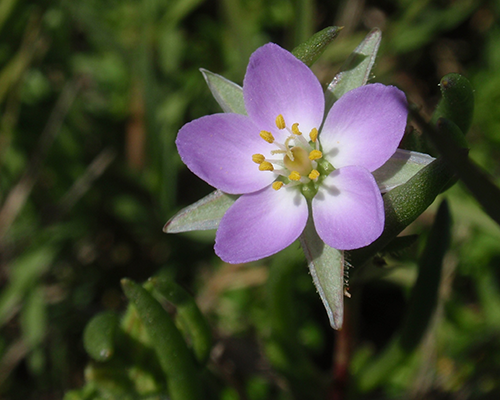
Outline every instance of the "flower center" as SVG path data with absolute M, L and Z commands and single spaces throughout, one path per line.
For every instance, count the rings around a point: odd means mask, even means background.
M 292 160 L 288 154 L 285 155 L 283 160 L 286 168 L 291 171 L 296 171 L 302 176 L 307 176 L 311 171 L 313 169 L 311 160 L 309 159 L 307 151 L 301 147 L 297 146 L 290 149 L 291 154 L 294 158 Z
M 260 131 L 261 138 L 267 142 L 275 145 L 276 149 L 270 151 L 270 157 L 260 154 L 254 154 L 251 159 L 259 165 L 259 171 L 268 171 L 274 173 L 277 179 L 272 185 L 275 190 L 278 190 L 285 185 L 290 186 L 301 184 L 303 190 L 307 185 L 316 183 L 321 174 L 318 170 L 318 164 L 320 164 L 319 170 L 324 170 L 321 166 L 327 160 L 322 160 L 322 153 L 319 149 L 318 134 L 318 130 L 314 127 L 309 134 L 310 140 L 306 140 L 299 129 L 299 123 L 293 123 L 289 128 L 281 114 L 276 119 L 276 125 L 279 130 L 287 130 L 289 134 L 283 143 L 277 142 L 271 132 L 267 131 Z

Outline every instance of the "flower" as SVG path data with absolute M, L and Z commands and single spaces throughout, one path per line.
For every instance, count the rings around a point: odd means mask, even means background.
M 321 85 L 310 69 L 290 53 L 275 44 L 269 43 L 256 50 L 251 56 L 243 84 L 243 94 L 247 115 L 228 113 L 205 116 L 183 126 L 178 133 L 176 144 L 182 160 L 194 174 L 223 192 L 241 195 L 227 211 L 220 222 L 216 235 L 215 252 L 223 260 L 230 263 L 242 263 L 260 259 L 275 254 L 295 241 L 303 231 L 311 213 L 318 236 L 331 247 L 341 250 L 349 250 L 366 246 L 378 238 L 383 230 L 385 217 L 382 197 L 372 172 L 384 164 L 395 152 L 405 130 L 407 115 L 406 96 L 397 88 L 380 84 L 370 84 L 354 89 L 336 101 L 324 119 L 325 101 Z

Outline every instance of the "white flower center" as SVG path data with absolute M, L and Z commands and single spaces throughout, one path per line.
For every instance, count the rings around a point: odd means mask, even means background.
M 251 159 L 259 165 L 259 171 L 269 171 L 277 175 L 277 179 L 272 186 L 275 190 L 280 189 L 286 182 L 287 185 L 306 184 L 312 181 L 316 181 L 320 175 L 317 169 L 317 160 L 322 159 L 322 153 L 318 148 L 318 130 L 314 127 L 309 134 L 310 141 L 304 138 L 298 127 L 299 123 L 294 123 L 288 128 L 282 115 L 280 114 L 276 119 L 276 126 L 281 130 L 287 130 L 290 134 L 283 143 L 277 142 L 271 132 L 267 131 L 260 131 L 261 138 L 269 143 L 274 144 L 277 148 L 269 153 L 271 157 L 267 157 L 261 154 L 254 154 Z M 278 157 L 272 157 L 278 155 Z

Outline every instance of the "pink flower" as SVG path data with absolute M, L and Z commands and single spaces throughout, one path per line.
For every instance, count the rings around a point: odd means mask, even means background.
M 397 88 L 380 84 L 369 84 L 348 92 L 335 103 L 324 119 L 325 100 L 321 85 L 310 69 L 289 52 L 271 43 L 256 50 L 251 56 L 244 81 L 243 92 L 247 115 L 226 113 L 206 116 L 184 125 L 179 132 L 176 142 L 181 158 L 191 171 L 214 187 L 226 193 L 241 195 L 225 214 L 220 223 L 216 236 L 215 251 L 220 258 L 229 263 L 241 263 L 260 259 L 278 252 L 294 242 L 303 231 L 310 213 L 319 237 L 331 247 L 341 250 L 349 250 L 366 246 L 378 238 L 383 230 L 385 217 L 382 198 L 372 172 L 384 164 L 395 152 L 404 132 L 407 116 L 406 96 Z

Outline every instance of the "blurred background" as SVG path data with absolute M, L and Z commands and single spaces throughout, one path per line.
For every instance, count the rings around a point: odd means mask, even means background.
M 221 399 L 287 399 L 286 394 L 308 376 L 309 366 L 339 379 L 336 356 L 340 340 L 332 330 L 298 245 L 278 256 L 248 265 L 227 265 L 213 255 L 213 232 L 167 235 L 161 232 L 164 224 L 177 211 L 211 192 L 212 188 L 190 173 L 178 158 L 174 142 L 178 130 L 185 122 L 220 110 L 198 69 L 203 67 L 241 84 L 250 53 L 270 40 L 290 50 L 330 24 L 345 27 L 312 69 L 323 83 L 328 85 L 346 58 L 372 28 L 379 27 L 384 35 L 371 81 L 397 85 L 429 117 L 439 99 L 439 81 L 444 74 L 457 71 L 470 79 L 475 90 L 476 107 L 473 126 L 468 136 L 472 158 L 500 182 L 500 0 L 116 0 L 56 1 L 0 0 L 0 399 L 62 399 L 66 391 L 84 386 L 84 370 L 89 360 L 81 341 L 86 323 L 97 313 L 106 310 L 122 312 L 127 303 L 119 285 L 124 276 L 140 282 L 157 273 L 168 274 L 192 293 L 212 327 L 215 345 L 210 367 L 219 378 Z M 500 230 L 459 183 L 446 193 L 453 219 L 452 244 L 446 256 L 437 311 L 418 356 L 384 379 L 375 394 L 360 394 L 358 398 L 497 398 L 500 394 Z M 378 261 L 356 280 L 356 268 L 352 269 L 347 314 L 351 321 L 342 340 L 347 342 L 345 367 L 353 376 L 366 359 L 381 351 L 400 326 L 416 274 L 416 263 L 436 210 L 433 205 L 407 231 L 422 234 L 410 248 Z M 287 318 L 287 327 L 301 349 L 293 364 L 282 361 L 268 340 L 279 318 Z M 275 299 L 276 285 L 285 280 L 288 289 L 286 297 Z

